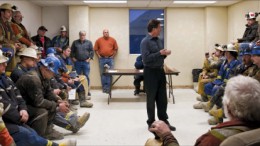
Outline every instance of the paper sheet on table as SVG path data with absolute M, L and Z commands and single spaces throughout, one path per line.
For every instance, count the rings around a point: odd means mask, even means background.
M 113 73 L 118 72 L 118 70 L 108 70 L 109 73 Z
M 75 100 L 76 98 L 76 89 L 71 89 L 69 92 L 69 94 L 68 99 L 71 100 Z

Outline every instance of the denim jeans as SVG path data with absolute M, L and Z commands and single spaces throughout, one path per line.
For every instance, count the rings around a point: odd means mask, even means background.
M 85 75 L 88 81 L 88 85 L 90 85 L 89 72 L 90 74 L 90 66 L 89 62 L 83 61 L 76 61 L 75 64 L 75 68 L 78 75 L 81 75 L 83 72 L 83 75 Z M 87 90 L 86 92 L 88 92 Z
M 58 126 L 68 130 L 77 128 L 77 121 L 78 117 L 76 113 L 71 112 L 67 113 L 57 112 L 53 121 L 54 124 Z
M 110 90 L 110 84 L 112 80 L 112 76 L 110 75 L 103 75 L 104 69 L 104 65 L 106 64 L 110 66 L 110 69 L 113 69 L 114 67 L 114 59 L 112 58 L 100 58 L 99 61 L 99 65 L 101 78 L 101 82 L 103 90 L 103 91 L 106 90 L 106 91 Z
M 19 132 L 14 133 L 11 135 L 13 138 L 17 146 L 46 146 L 48 142 L 48 140 L 43 138 L 44 137 L 39 136 L 33 129 L 28 127 L 18 126 L 19 128 Z M 54 143 L 52 143 L 52 146 L 58 146 L 58 144 Z

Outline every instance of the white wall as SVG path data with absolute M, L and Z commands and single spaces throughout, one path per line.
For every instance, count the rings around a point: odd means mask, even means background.
M 222 44 L 226 44 L 227 42 L 228 24 L 227 11 L 227 7 L 207 7 L 205 12 L 206 16 L 206 21 L 205 25 L 206 31 L 205 37 L 206 43 L 205 52 L 211 52 L 215 51 L 214 47 L 216 43 Z
M 89 7 L 87 6 L 69 6 L 69 24 L 70 30 L 69 28 L 70 45 L 71 45 L 74 40 L 79 39 L 79 32 L 82 31 L 86 31 L 86 38 L 89 39 Z
M 49 30 L 46 32 L 46 36 L 50 37 L 51 39 L 55 36 L 59 34 L 60 34 L 60 27 L 64 24 L 69 31 L 68 18 L 68 7 L 66 6 L 60 6 L 58 7 L 43 7 L 42 10 L 42 24 Z
M 170 66 L 174 67 L 181 72 L 179 76 L 173 78 L 174 85 L 192 85 L 192 68 L 201 68 L 203 61 L 203 57 L 205 45 L 205 13 L 203 8 L 167 8 L 166 18 L 167 27 L 166 31 L 167 45 L 166 44 L 167 49 L 172 49 L 172 54 L 166 59 L 166 63 Z
M 246 27 L 245 26 L 246 23 L 245 14 L 249 12 L 260 12 L 260 1 L 242 1 L 242 2 L 235 4 L 229 7 L 228 8 L 228 41 L 238 40 L 236 39 L 242 37 Z M 259 21 L 260 20 L 260 16 L 256 19 Z
M 30 2 L 26 1 L 14 1 L 8 0 L 10 1 L 1 1 L 1 3 L 0 4 L 5 3 L 9 3 L 17 6 L 19 11 L 21 11 L 21 12 L 24 17 L 22 22 L 28 31 L 31 36 L 36 35 L 38 27 L 42 24 L 41 7 L 38 6 Z

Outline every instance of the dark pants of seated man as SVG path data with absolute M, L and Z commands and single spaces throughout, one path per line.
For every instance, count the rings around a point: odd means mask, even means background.
M 46 133 L 47 126 L 49 126 L 52 124 L 54 117 L 55 119 L 56 112 L 51 112 L 43 108 L 31 107 L 33 106 L 27 105 L 29 117 L 28 125 L 36 131 L 40 136 L 44 137 Z
M 143 75 L 135 75 L 134 78 L 135 94 L 135 95 L 140 93 L 142 90 L 140 90 L 141 86 L 141 83 L 144 79 Z

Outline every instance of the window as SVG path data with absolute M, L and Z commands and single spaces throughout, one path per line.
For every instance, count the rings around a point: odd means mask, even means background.
M 142 40 L 147 34 L 147 25 L 150 19 L 156 19 L 160 21 L 161 21 L 161 32 L 160 37 L 163 41 L 164 44 L 164 10 L 149 10 L 143 10 L 131 9 L 129 12 L 130 34 L 130 54 L 140 54 L 140 44 Z

